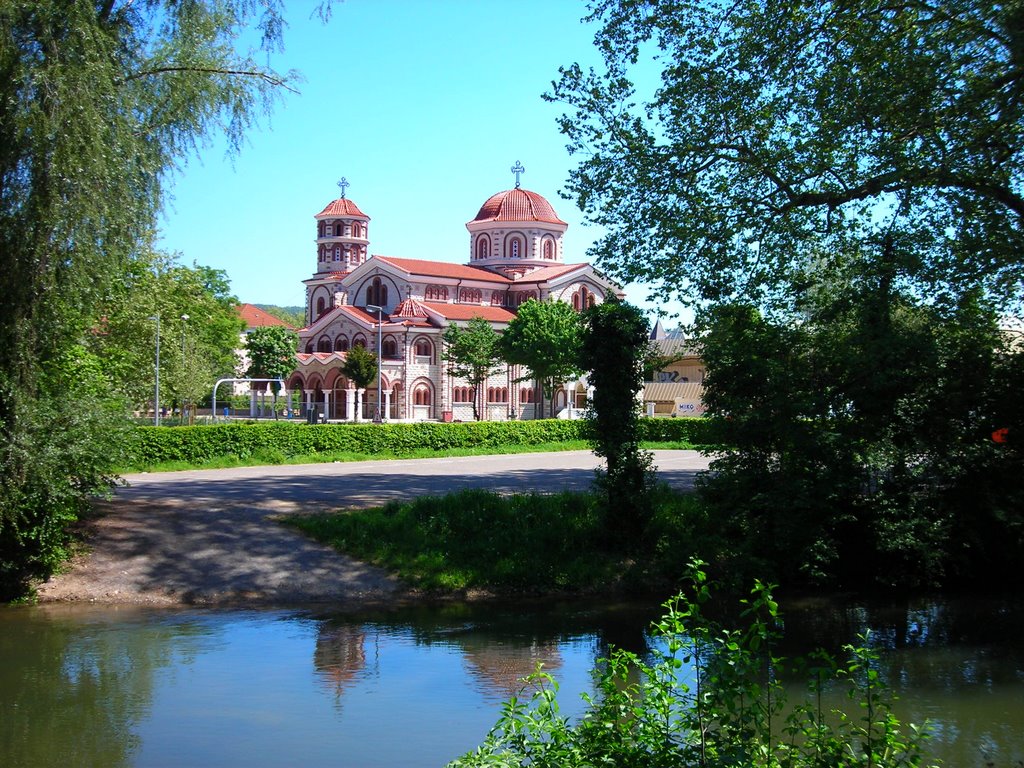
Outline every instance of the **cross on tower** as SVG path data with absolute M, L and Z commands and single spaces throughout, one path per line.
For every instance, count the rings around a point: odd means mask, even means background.
M 350 184 L 345 177 L 342 177 L 340 181 L 337 182 L 337 186 L 341 189 L 341 199 L 345 199 L 346 191 Z
M 516 179 L 515 186 L 517 189 L 520 188 L 520 178 L 521 174 L 525 173 L 525 169 L 518 159 L 516 163 L 511 169 L 511 173 L 515 174 Z

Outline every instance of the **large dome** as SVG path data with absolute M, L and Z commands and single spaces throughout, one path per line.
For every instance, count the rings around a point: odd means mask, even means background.
M 517 187 L 493 195 L 483 204 L 474 220 L 469 223 L 494 221 L 519 222 L 539 221 L 565 225 L 564 221 L 560 220 L 549 202 L 540 194 Z

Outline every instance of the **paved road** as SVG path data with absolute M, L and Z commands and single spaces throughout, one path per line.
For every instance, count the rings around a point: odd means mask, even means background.
M 39 587 L 40 599 L 125 603 L 178 604 L 291 604 L 308 602 L 364 603 L 394 600 L 403 588 L 379 570 L 337 554 L 276 523 L 276 515 L 343 507 L 368 507 L 390 500 L 442 494 L 461 488 L 486 487 L 502 492 L 548 492 L 589 487 L 599 460 L 589 451 L 353 463 L 295 465 L 126 475 L 127 487 L 118 490 L 114 500 L 102 506 L 105 514 L 88 525 L 89 553 L 76 559 L 71 569 Z M 659 477 L 674 487 L 687 488 L 709 460 L 694 451 L 655 451 Z
M 590 451 L 408 460 L 250 467 L 232 469 L 133 474 L 125 476 L 130 487 L 118 491 L 118 497 L 130 501 L 176 498 L 263 505 L 271 504 L 297 511 L 312 507 L 371 506 L 390 500 L 442 494 L 464 488 L 490 488 L 500 492 L 546 492 L 587 489 L 600 462 Z M 678 488 L 690 487 L 696 474 L 707 467 L 707 459 L 695 451 L 655 451 L 655 461 L 660 479 Z

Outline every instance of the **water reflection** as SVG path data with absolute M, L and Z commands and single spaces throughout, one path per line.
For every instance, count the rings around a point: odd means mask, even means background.
M 592 691 L 592 668 L 614 645 L 647 656 L 652 642 L 645 630 L 660 611 L 657 605 L 543 604 L 495 607 L 456 605 L 356 614 L 293 612 L 139 611 L 81 607 L 0 608 L 0 766 L 294 765 L 440 765 L 477 745 L 496 720 L 502 701 L 519 690 L 519 681 L 540 663 L 560 681 L 562 710 L 571 717 L 583 712 L 579 694 Z M 949 765 L 992 765 L 1013 768 L 1024 758 L 1024 612 L 1020 604 L 932 602 L 838 606 L 821 600 L 786 606 L 786 637 L 779 652 L 792 657 L 819 645 L 836 654 L 866 630 L 883 653 L 879 671 L 903 696 L 896 713 L 907 720 L 935 722 L 934 751 Z M 835 689 L 826 705 L 848 707 L 843 692 Z M 804 681 L 794 678 L 785 681 L 798 694 Z

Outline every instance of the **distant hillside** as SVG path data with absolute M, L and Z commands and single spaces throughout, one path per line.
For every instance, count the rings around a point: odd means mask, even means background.
M 302 328 L 305 324 L 305 308 L 302 306 L 289 306 L 283 307 L 275 305 L 253 303 L 254 306 L 275 317 L 283 321 L 294 328 Z

